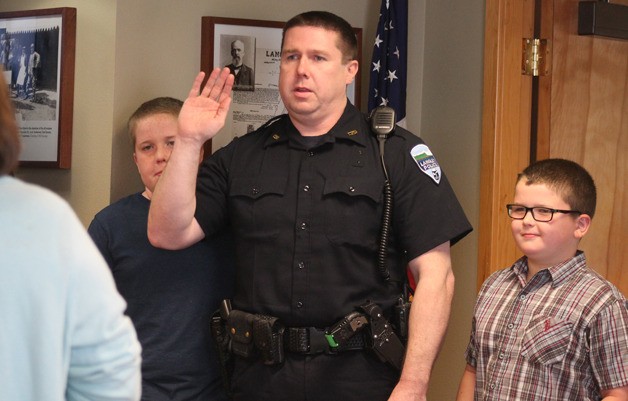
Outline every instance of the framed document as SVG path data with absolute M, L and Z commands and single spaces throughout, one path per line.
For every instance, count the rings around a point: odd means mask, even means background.
M 20 157 L 20 166 L 68 169 L 71 167 L 71 153 L 73 114 L 76 14 L 76 8 L 55 8 L 38 10 L 9 12 L 0 13 L 0 65 L 12 99 L 21 136 L 22 150 Z

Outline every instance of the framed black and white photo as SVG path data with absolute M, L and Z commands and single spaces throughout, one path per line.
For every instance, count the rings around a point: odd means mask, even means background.
M 71 167 L 71 155 L 74 87 L 75 44 L 76 34 L 76 8 L 54 8 L 37 10 L 8 12 L 0 12 L 0 64 L 14 107 L 21 137 L 22 149 L 20 156 L 20 166 L 68 169 Z
M 201 70 L 209 73 L 215 67 L 229 66 L 236 77 L 233 91 L 231 133 L 232 137 L 241 136 L 256 129 L 272 117 L 286 112 L 279 93 L 278 85 L 281 56 L 281 44 L 284 22 L 274 21 L 227 18 L 206 16 L 202 18 L 201 61 Z M 357 78 L 347 89 L 347 96 L 356 107 L 360 108 L 360 84 Z M 361 60 L 362 28 L 354 28 L 358 42 L 358 59 Z

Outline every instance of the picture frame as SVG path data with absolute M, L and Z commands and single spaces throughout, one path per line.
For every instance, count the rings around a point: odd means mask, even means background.
M 66 7 L 23 11 L 0 12 L 0 68 L 9 87 L 21 136 L 22 150 L 20 157 L 20 167 L 36 167 L 66 169 L 71 169 L 76 31 L 76 8 Z
M 278 84 L 282 34 L 285 22 L 276 21 L 204 16 L 202 20 L 201 59 L 201 70 L 208 73 L 215 67 L 229 66 L 233 70 L 234 58 L 241 57 L 242 66 L 237 76 L 232 96 L 232 120 L 228 122 L 227 127 L 231 131 L 229 140 L 255 130 L 272 117 L 286 112 L 279 93 Z M 360 80 L 357 76 L 353 83 L 347 87 L 347 97 L 356 107 L 360 108 Z M 358 42 L 358 61 L 362 59 L 362 28 L 353 28 Z M 211 154 L 211 142 L 205 145 L 205 155 Z M 232 57 L 232 50 L 238 55 Z

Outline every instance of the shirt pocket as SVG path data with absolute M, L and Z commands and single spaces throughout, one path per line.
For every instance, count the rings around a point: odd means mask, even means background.
M 383 197 L 383 182 L 379 179 L 367 177 L 336 177 L 325 180 L 323 192 L 323 201 L 325 205 L 326 217 L 325 233 L 327 237 L 332 243 L 340 245 L 360 245 L 371 249 L 376 247 L 381 227 L 382 213 L 380 205 Z
M 233 229 L 246 238 L 263 238 L 276 235 L 279 230 L 279 220 L 276 214 L 281 211 L 287 184 L 287 178 L 283 177 L 252 178 L 244 177 L 235 177 L 231 183 L 229 193 L 229 206 Z
M 540 317 L 533 320 L 526 329 L 522 341 L 522 355 L 533 363 L 544 365 L 550 365 L 558 363 L 562 361 L 567 351 L 573 331 L 573 323 L 568 321 L 555 319 L 550 317 Z

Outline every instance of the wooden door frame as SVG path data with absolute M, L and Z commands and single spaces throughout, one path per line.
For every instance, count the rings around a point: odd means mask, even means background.
M 534 20 L 535 0 L 486 0 L 485 33 L 481 171 L 478 271 L 477 280 L 478 288 L 493 271 L 513 263 L 519 255 L 511 235 L 510 224 L 505 211 L 505 206 L 512 198 L 517 174 L 530 163 L 532 77 L 521 74 L 522 38 L 532 38 L 534 33 Z
M 617 176 L 612 175 L 603 164 L 605 160 L 604 149 L 621 150 L 626 141 L 622 131 L 611 142 L 600 140 L 606 147 L 599 151 L 594 136 L 603 132 L 614 132 L 626 126 L 624 120 L 616 121 L 605 130 L 601 114 L 592 107 L 576 108 L 577 102 L 587 101 L 599 106 L 604 95 L 598 91 L 599 82 L 588 85 L 574 78 L 576 87 L 567 92 L 565 79 L 574 77 L 584 68 L 591 77 L 598 77 L 611 67 L 613 72 L 628 70 L 625 58 L 617 65 L 612 58 L 593 58 L 595 52 L 606 52 L 609 57 L 615 54 L 625 54 L 623 43 L 608 38 L 576 37 L 578 0 L 486 0 L 481 176 L 478 267 L 477 282 L 478 288 L 492 272 L 511 265 L 521 254 L 515 246 L 504 207 L 512 198 L 517 174 L 532 161 L 552 157 L 563 157 L 577 161 L 586 167 L 588 161 L 598 174 L 598 188 L 606 188 L 603 192 L 598 191 L 598 210 L 603 203 L 605 211 L 617 208 L 600 222 L 607 237 L 596 235 L 597 246 L 590 234 L 580 246 L 591 258 L 591 266 L 625 292 L 628 285 L 623 269 L 628 253 L 622 245 L 624 238 L 626 214 L 622 213 L 622 203 L 626 202 L 622 184 L 627 170 L 625 165 L 614 166 Z M 521 74 L 522 45 L 523 38 L 547 39 L 548 45 L 546 75 L 535 78 Z M 614 113 L 621 113 L 625 108 L 626 92 L 623 98 L 614 103 Z M 584 119 L 577 130 L 570 125 L 566 130 L 560 123 L 573 123 L 575 119 Z M 617 192 L 611 201 L 599 195 Z M 565 52 L 568 47 L 578 58 L 569 58 Z M 595 149 L 585 154 L 585 145 Z M 620 0 L 622 4 L 628 5 L 628 0 Z M 591 94 L 596 94 L 596 100 L 590 99 Z M 597 228 L 601 218 L 598 213 Z M 614 85 L 621 88 L 623 84 Z

